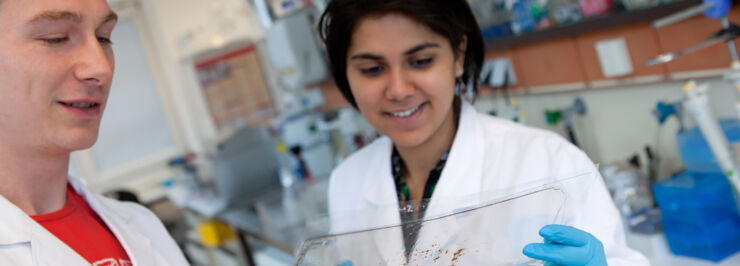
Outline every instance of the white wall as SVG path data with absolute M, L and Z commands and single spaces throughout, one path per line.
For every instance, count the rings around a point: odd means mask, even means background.
M 162 0 L 150 1 L 139 1 L 147 19 L 159 56 L 158 60 L 162 63 L 167 81 L 171 86 L 173 101 L 183 123 L 185 139 L 189 149 L 197 152 L 205 150 L 204 145 L 206 141 L 216 135 L 204 101 L 190 60 L 192 55 L 200 51 L 215 48 L 235 40 L 254 39 L 260 38 L 262 33 L 255 16 L 247 16 L 252 10 L 247 0 L 227 0 L 213 1 L 191 0 Z
M 656 136 L 660 137 L 658 154 L 664 158 L 661 173 L 664 176 L 681 169 L 675 137 L 678 127 L 678 122 L 672 118 L 660 129 L 657 120 L 651 113 L 658 101 L 674 102 L 683 98 L 682 82 L 668 82 L 657 84 L 637 86 L 534 95 L 530 95 L 515 97 L 526 114 L 527 124 L 536 127 L 549 129 L 566 136 L 562 127 L 547 125 L 544 114 L 545 110 L 555 110 L 571 105 L 575 97 L 582 97 L 587 107 L 587 115 L 576 120 L 576 134 L 584 151 L 597 163 L 603 164 L 623 161 L 639 151 L 644 161 L 644 147 L 649 144 L 654 150 L 656 146 Z M 731 85 L 720 78 L 699 81 L 711 83 L 710 99 L 713 111 L 718 118 L 729 118 L 734 116 L 734 106 L 736 94 Z M 500 105 L 502 101 L 500 96 L 488 94 L 481 97 L 475 103 L 476 108 L 486 112 Z M 687 113 L 686 121 L 687 127 L 695 124 Z

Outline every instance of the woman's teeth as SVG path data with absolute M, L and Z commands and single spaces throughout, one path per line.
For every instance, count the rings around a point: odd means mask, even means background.
M 421 105 L 420 105 L 406 111 L 398 112 L 391 112 L 392 115 L 396 117 L 403 118 L 409 117 L 411 115 L 419 109 Z
M 90 103 L 80 102 L 78 103 L 64 103 L 65 105 L 77 108 L 89 108 L 93 107 L 97 105 L 96 103 Z

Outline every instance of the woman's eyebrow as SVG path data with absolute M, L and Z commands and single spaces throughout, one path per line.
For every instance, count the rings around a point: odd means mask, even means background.
M 350 61 L 358 59 L 381 60 L 384 58 L 381 56 L 368 53 L 359 53 L 361 54 L 357 54 L 350 57 Z
M 402 54 L 406 55 L 410 55 L 427 48 L 434 47 L 440 47 L 438 44 L 429 42 L 424 42 L 426 43 L 423 43 L 413 47 L 414 48 L 409 49 Z
M 402 54 L 407 55 L 413 54 L 422 50 L 433 47 L 440 47 L 438 44 L 429 42 L 424 42 L 409 49 Z M 384 58 L 381 56 L 369 53 L 360 53 L 350 57 L 350 61 L 358 59 L 381 60 Z

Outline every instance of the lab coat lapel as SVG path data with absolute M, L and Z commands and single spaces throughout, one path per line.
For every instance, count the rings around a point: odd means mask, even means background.
M 485 139 L 483 130 L 477 122 L 477 113 L 470 103 L 463 102 L 458 129 L 446 163 L 428 207 L 426 214 L 434 216 L 449 212 L 451 207 L 455 208 L 468 207 L 479 203 L 483 180 L 483 170 L 485 158 L 484 143 Z
M 90 195 L 78 179 L 70 178 L 70 182 L 76 190 L 87 202 L 92 209 L 98 214 L 108 227 L 112 231 L 127 253 L 133 265 L 156 265 L 157 263 L 149 238 L 132 229 L 134 228 L 133 221 L 133 215 L 123 210 L 115 210 L 97 197 Z
M 31 251 L 34 263 L 37 265 L 88 265 L 89 263 L 82 257 L 67 245 L 26 214 L 26 213 L 0 195 L 0 212 L 3 216 L 2 220 L 3 225 L 0 229 L 0 246 L 17 244 L 30 243 Z M 22 253 L 18 255 L 24 256 Z
M 483 163 L 485 159 L 483 130 L 477 122 L 477 113 L 469 103 L 463 101 L 458 129 L 446 163 L 437 185 L 425 213 L 425 219 L 432 219 L 441 215 L 445 215 L 462 208 L 480 204 L 481 198 L 483 175 Z M 419 239 L 432 239 L 435 243 L 426 243 L 418 242 L 415 250 L 428 249 L 434 245 L 438 247 L 452 245 L 459 232 L 449 229 L 459 227 L 454 219 L 447 218 L 442 221 L 421 228 Z
M 39 265 L 89 265 L 89 262 L 63 242 L 44 228 L 37 224 L 37 226 L 33 226 L 32 230 L 31 250 L 34 260 Z
M 399 226 L 401 222 L 394 182 L 391 173 L 391 161 L 392 143 L 389 138 L 384 137 L 379 144 L 378 152 L 374 153 L 369 165 L 378 165 L 379 167 L 370 171 L 364 175 L 363 181 L 364 197 L 368 206 L 362 206 L 369 210 L 374 210 L 375 213 L 370 218 L 374 221 L 370 227 L 372 228 L 393 226 L 393 227 L 377 230 L 371 233 L 377 249 L 382 257 L 387 263 L 389 259 L 397 259 L 399 254 L 403 254 L 403 248 L 402 232 Z

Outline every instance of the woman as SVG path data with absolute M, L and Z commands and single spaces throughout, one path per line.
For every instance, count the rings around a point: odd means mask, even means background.
M 572 220 L 573 226 L 546 225 L 539 232 L 548 244 L 534 243 L 524 248 L 523 253 L 528 257 L 566 265 L 636 265 L 648 263 L 642 255 L 626 247 L 620 218 L 595 167 L 584 153 L 555 134 L 527 127 L 476 112 L 470 104 L 460 96 L 470 90 L 475 91 L 484 53 L 482 37 L 469 7 L 464 0 L 331 0 L 318 25 L 327 49 L 334 78 L 344 97 L 384 136 L 349 157 L 332 172 L 329 189 L 329 209 L 333 232 L 346 232 L 417 219 L 436 206 L 445 205 L 441 199 L 458 197 L 549 182 L 585 172 L 598 177 L 596 184 L 588 189 L 577 187 L 566 189 L 574 201 L 567 204 L 578 212 Z M 420 234 L 418 226 L 403 226 L 403 249 L 410 255 Z M 374 218 L 350 215 L 389 204 L 399 206 L 394 215 Z M 405 205 L 407 201 L 418 202 L 429 199 L 429 205 Z M 386 239 L 388 245 L 394 245 L 392 239 Z

